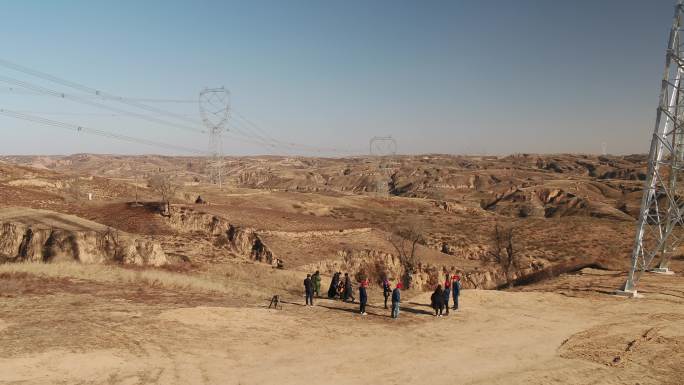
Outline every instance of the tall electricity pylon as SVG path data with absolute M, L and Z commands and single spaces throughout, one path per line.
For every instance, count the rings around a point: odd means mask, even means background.
M 380 196 L 387 197 L 390 193 L 390 171 L 391 161 L 387 158 L 396 155 L 397 149 L 397 141 L 391 136 L 382 137 L 376 136 L 369 140 L 369 151 L 371 156 L 378 157 L 378 177 L 376 181 L 376 193 Z M 383 164 L 383 159 L 386 162 Z
M 637 284 L 644 272 L 649 271 L 659 273 L 672 274 L 668 267 L 670 259 L 683 238 L 684 233 L 684 187 L 680 182 L 684 168 L 684 89 L 682 85 L 682 76 L 684 72 L 684 62 L 682 32 L 682 18 L 684 10 L 684 0 L 677 0 L 674 18 L 669 38 L 664 75 L 653 135 L 649 152 L 647 177 L 645 183 L 628 278 L 623 288 L 617 294 L 637 296 Z
M 223 151 L 223 147 L 222 134 L 228 121 L 230 105 L 230 93 L 223 87 L 218 88 L 206 88 L 200 93 L 199 100 L 199 107 L 202 120 L 209 132 L 209 153 L 211 158 L 209 163 L 209 177 L 210 183 L 217 184 L 221 189 L 222 185 Z

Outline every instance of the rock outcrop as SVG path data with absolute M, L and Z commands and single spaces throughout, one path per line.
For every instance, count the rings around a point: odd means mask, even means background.
M 302 270 L 311 271 L 319 270 L 323 274 L 332 274 L 336 272 L 349 272 L 352 277 L 358 276 L 362 272 L 373 284 L 380 285 L 384 276 L 395 282 L 401 280 L 405 282 L 410 280 L 412 288 L 423 290 L 431 290 L 444 279 L 445 268 L 451 273 L 460 275 L 463 288 L 470 289 L 492 289 L 498 287 L 506 282 L 505 275 L 494 267 L 488 269 L 465 271 L 458 268 L 453 269 L 426 263 L 420 263 L 410 272 L 406 271 L 399 258 L 393 254 L 368 249 L 356 251 L 340 251 L 335 259 L 330 259 L 304 266 Z
M 61 261 L 76 261 L 84 263 L 99 263 L 114 262 L 126 264 L 159 266 L 167 264 L 168 260 L 166 255 L 158 243 L 113 230 L 104 231 L 84 230 L 49 229 L 41 227 L 35 227 L 17 222 L 1 222 L 0 227 L 0 262 L 40 261 L 44 262 Z
M 215 237 L 217 244 L 221 244 L 226 246 L 241 257 L 249 258 L 264 263 L 275 264 L 275 258 L 273 253 L 263 241 L 255 229 L 247 227 L 238 226 L 230 223 L 223 217 L 208 213 L 196 211 L 187 207 L 180 206 L 171 208 L 170 214 L 166 219 L 168 224 L 180 233 L 198 233 Z

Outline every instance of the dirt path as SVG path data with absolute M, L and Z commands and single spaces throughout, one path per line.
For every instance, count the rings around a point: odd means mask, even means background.
M 366 318 L 355 313 L 355 305 L 320 299 L 314 309 L 290 303 L 278 311 L 257 307 L 221 307 L 218 300 L 166 301 L 156 304 L 151 296 L 142 302 L 129 297 L 115 298 L 116 289 L 100 295 L 81 289 L 0 297 L 0 384 L 224 384 L 379 383 L 398 384 L 446 382 L 466 384 L 624 384 L 681 384 L 680 365 L 684 358 L 684 303 L 660 299 L 629 301 L 609 297 L 573 298 L 554 293 L 522 292 L 464 291 L 461 311 L 438 319 L 429 315 L 428 293 L 407 300 L 399 321 L 387 317 L 387 311 L 373 303 Z M 646 366 L 646 362 L 657 357 L 659 361 Z

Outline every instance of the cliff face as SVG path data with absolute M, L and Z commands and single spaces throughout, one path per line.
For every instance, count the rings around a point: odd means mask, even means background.
M 256 230 L 249 227 L 237 226 L 231 223 L 225 218 L 215 215 L 201 212 L 185 207 L 173 207 L 167 220 L 168 224 L 180 233 L 193 233 L 208 234 L 216 237 L 219 243 L 225 245 L 239 256 L 270 264 L 274 264 L 275 258 L 272 252 L 259 236 Z
M 36 228 L 17 222 L 7 221 L 0 223 L 0 262 L 41 261 L 45 262 L 56 261 L 76 261 L 84 263 L 96 263 L 115 262 L 127 264 L 160 266 L 168 263 L 167 257 L 158 243 L 126 234 L 114 231 L 75 230 Z
M 412 288 L 420 290 L 433 290 L 436 285 L 442 283 L 446 274 L 441 266 L 430 264 L 420 263 L 409 273 L 402 265 L 399 258 L 394 255 L 374 250 L 362 250 L 360 251 L 342 251 L 338 253 L 338 258 L 333 260 L 326 260 L 305 266 L 304 269 L 308 271 L 319 271 L 325 274 L 332 274 L 336 272 L 348 272 L 352 277 L 356 277 L 359 273 L 363 273 L 371 282 L 379 285 L 385 276 L 395 283 L 400 280 L 405 282 L 410 279 Z M 492 289 L 506 283 L 505 275 L 497 269 L 490 269 L 479 271 L 464 271 L 456 269 L 449 274 L 458 274 L 461 278 L 462 287 L 466 289 Z

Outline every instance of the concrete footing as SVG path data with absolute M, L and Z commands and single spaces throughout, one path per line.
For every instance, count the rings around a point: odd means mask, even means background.
M 615 295 L 624 297 L 629 298 L 643 298 L 643 294 L 638 294 L 636 290 L 615 290 Z
M 669 275 L 674 275 L 675 273 L 673 271 L 668 268 L 654 268 L 650 270 L 649 271 L 649 272 L 658 274 Z

